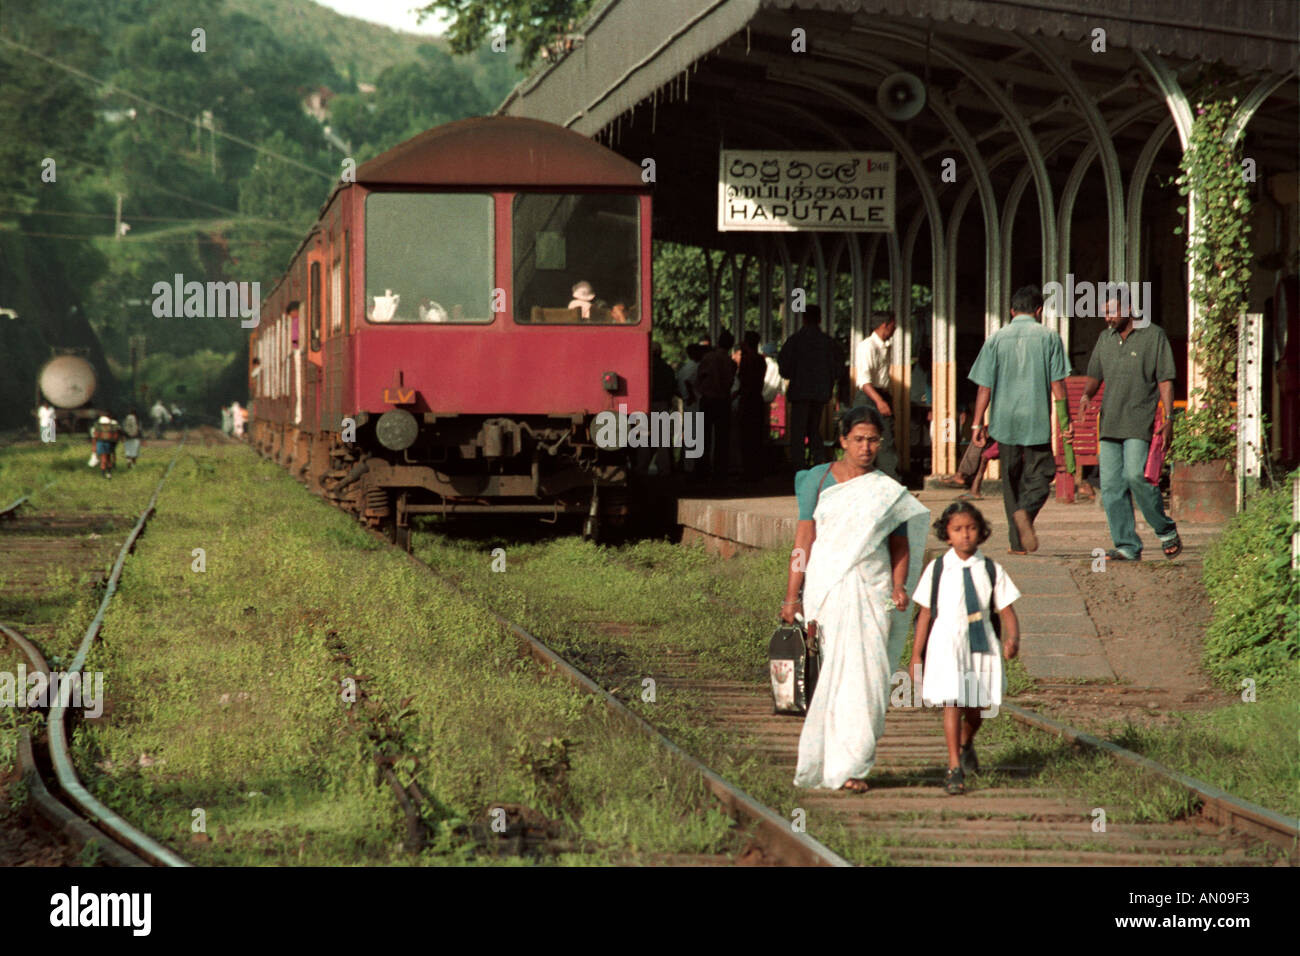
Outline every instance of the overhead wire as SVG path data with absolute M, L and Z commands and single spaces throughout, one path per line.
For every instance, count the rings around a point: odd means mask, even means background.
M 96 241 L 119 241 L 136 243 L 147 242 L 162 244 L 189 244 L 195 241 L 193 237 L 181 239 L 163 236 L 153 237 L 148 233 L 134 236 L 124 236 L 119 240 L 114 235 L 80 234 L 68 234 L 0 228 L 0 235 L 7 234 L 29 237 L 66 239 Z M 241 240 L 237 241 L 243 245 L 268 245 L 270 240 Z M 218 240 L 210 239 L 211 243 Z
M 191 217 L 174 217 L 141 215 L 124 213 L 121 218 L 133 221 L 187 223 L 198 227 L 211 224 L 229 222 L 233 220 L 244 223 L 272 226 L 296 233 L 300 231 L 279 222 L 236 214 L 218 219 L 202 220 Z M 110 219 L 119 218 L 115 213 L 82 212 L 36 209 L 28 211 L 15 208 L 0 207 L 0 214 L 7 213 L 33 217 L 43 216 Z
M 0 42 L 22 51 L 26 54 L 88 82 L 136 101 L 155 111 L 183 122 L 188 126 L 194 123 L 193 118 L 156 103 L 105 80 L 100 79 L 77 68 L 61 62 L 41 52 L 4 36 L 0 36 Z M 214 124 L 207 127 L 213 134 L 281 161 L 332 181 L 336 178 L 332 173 L 328 173 L 295 159 L 230 133 L 216 129 Z

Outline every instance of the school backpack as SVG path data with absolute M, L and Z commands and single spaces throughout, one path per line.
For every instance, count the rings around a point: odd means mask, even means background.
M 103 441 L 117 443 L 120 439 L 120 427 L 116 421 L 108 423 L 101 423 L 96 425 L 93 434 L 94 441 Z
M 996 586 L 996 566 L 991 558 L 984 556 L 985 567 L 991 587 L 990 600 L 990 617 L 994 636 L 1001 640 L 1001 622 L 993 603 L 993 591 Z M 932 622 L 937 619 L 937 605 L 939 589 L 939 582 L 944 563 L 942 556 L 934 561 L 935 565 L 931 583 L 930 608 Z

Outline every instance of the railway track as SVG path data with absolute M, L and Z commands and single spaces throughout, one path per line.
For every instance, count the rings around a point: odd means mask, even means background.
M 805 832 L 794 828 L 790 819 L 756 800 L 735 783 L 725 779 L 688 753 L 603 687 L 523 627 L 489 609 L 495 620 L 518 639 L 521 655 L 530 657 L 555 677 L 600 700 L 613 715 L 627 726 L 656 742 L 678 761 L 701 775 L 706 787 L 738 825 L 750 832 L 750 847 L 743 855 L 747 864 L 799 866 L 851 866 L 848 861 Z M 369 534 L 399 553 L 423 573 L 471 601 L 478 601 L 477 595 L 469 594 L 376 529 Z M 673 860 L 664 862 L 679 863 L 688 861 Z
M 75 586 L 103 586 L 103 597 L 70 662 L 54 669 L 66 674 L 81 674 L 119 581 L 126 559 L 143 532 L 186 440 L 183 436 L 146 506 L 133 523 L 111 513 L 19 516 L 19 511 L 31 496 L 26 494 L 0 512 L 7 520 L 0 527 L 0 566 L 7 569 L 1 589 L 7 612 L 17 611 L 17 619 L 0 624 L 0 634 L 21 654 L 28 672 L 50 675 L 52 670 L 38 644 L 52 637 L 59 624 L 45 619 L 42 606 L 51 571 L 67 576 Z M 43 738 L 34 742 L 27 727 L 20 728 L 18 746 L 20 769 L 38 816 L 83 859 L 97 859 L 114 866 L 187 866 L 187 862 L 100 803 L 83 785 L 71 760 L 68 744 L 72 714 L 71 688 L 64 682 L 63 693 L 50 696 Z M 107 572 L 104 566 L 121 534 L 126 534 Z
M 1003 704 L 1002 720 L 1053 735 L 1075 749 L 1095 750 L 1132 769 L 1134 776 L 1182 791 L 1192 813 L 1166 822 L 1129 822 L 1158 815 L 1136 807 L 1137 799 L 1098 808 L 1081 785 L 1046 778 L 1044 768 L 1013 759 L 991 768 L 996 773 L 972 779 L 965 797 L 948 797 L 940 788 L 947 761 L 940 710 L 894 707 L 887 718 L 868 794 L 790 789 L 781 805 L 806 810 L 808 833 L 819 834 L 856 861 L 905 865 L 1263 865 L 1296 862 L 1296 821 L 1238 798 L 1211 785 L 1174 772 L 1132 752 L 1013 703 Z M 581 661 L 587 678 L 602 689 L 634 687 L 653 677 L 662 699 L 677 693 L 689 700 L 693 721 L 725 740 L 736 759 L 755 754 L 793 776 L 802 721 L 772 714 L 769 694 L 761 680 L 725 680 L 691 654 L 669 647 L 645 650 L 652 635 L 611 620 L 604 640 L 585 645 L 580 635 L 565 635 L 566 654 Z M 708 594 L 720 620 L 756 618 L 753 611 Z M 622 562 L 613 552 L 609 558 L 634 573 L 648 575 L 647 569 Z

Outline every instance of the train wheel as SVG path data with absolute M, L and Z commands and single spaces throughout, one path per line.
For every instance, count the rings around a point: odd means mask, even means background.
M 583 522 L 581 535 L 583 541 L 599 542 L 601 524 L 600 515 L 600 497 L 598 484 L 593 480 L 591 499 L 588 513 Z
M 392 502 L 393 506 L 383 520 L 384 532 L 389 541 L 407 553 L 411 551 L 411 531 L 409 523 L 409 517 L 405 511 L 406 493 L 392 495 Z
M 409 526 L 405 527 L 399 527 L 396 523 L 395 517 L 385 528 L 385 532 L 386 536 L 390 542 L 407 553 L 411 552 L 411 530 Z

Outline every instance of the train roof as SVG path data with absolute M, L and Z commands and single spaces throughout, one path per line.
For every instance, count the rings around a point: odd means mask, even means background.
M 489 116 L 456 121 L 427 130 L 362 164 L 356 171 L 356 182 L 365 185 L 406 185 L 524 187 L 592 187 L 645 189 L 641 167 L 603 146 L 571 130 L 539 120 L 509 116 Z
M 449 186 L 456 187 L 611 188 L 646 191 L 650 188 L 643 180 L 641 167 L 581 134 L 548 122 L 522 117 L 497 115 L 454 121 L 425 131 L 358 166 L 355 180 L 360 185 Z M 317 222 L 298 245 L 285 270 L 265 298 L 271 298 L 288 277 L 293 262 L 320 228 L 320 221 L 337 196 L 352 184 L 339 180 L 319 210 Z

